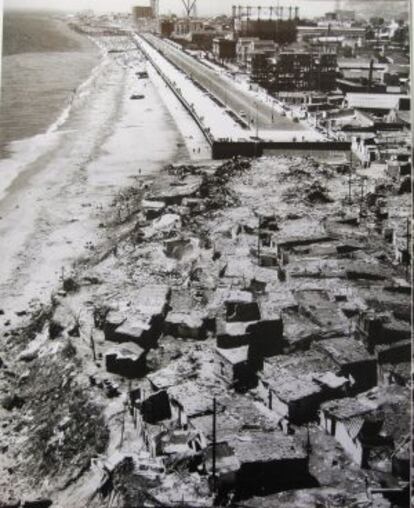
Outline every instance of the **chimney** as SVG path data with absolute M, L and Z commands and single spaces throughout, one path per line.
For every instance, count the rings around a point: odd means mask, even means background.
M 372 59 L 371 58 L 369 70 L 368 83 L 368 91 L 370 91 L 372 87 L 373 77 L 374 60 Z

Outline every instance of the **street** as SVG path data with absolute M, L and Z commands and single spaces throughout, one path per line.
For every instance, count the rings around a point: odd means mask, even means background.
M 245 120 L 250 123 L 253 129 L 257 124 L 260 137 L 260 129 L 265 130 L 298 131 L 305 130 L 305 127 L 299 123 L 294 123 L 291 119 L 284 117 L 270 104 L 266 104 L 259 100 L 255 100 L 252 96 L 222 77 L 216 72 L 172 45 L 167 43 L 155 36 L 146 34 L 145 38 L 167 57 L 177 66 L 223 102 L 231 110 L 239 116 L 241 111 L 245 113 Z

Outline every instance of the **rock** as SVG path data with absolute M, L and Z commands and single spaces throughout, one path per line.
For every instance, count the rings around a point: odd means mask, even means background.
M 5 313 L 3 309 L 0 309 L 0 315 L 4 315 Z
M 79 324 L 72 311 L 70 308 L 64 305 L 58 305 L 54 313 L 49 326 L 49 336 L 52 340 L 58 337 L 65 331 L 71 336 L 79 336 Z
M 181 260 L 187 255 L 192 253 L 194 249 L 192 245 L 191 239 L 184 239 L 179 237 L 175 238 L 168 239 L 164 241 L 164 252 L 167 257 L 172 258 L 177 260 Z
M 27 348 L 18 355 L 17 360 L 20 361 L 30 362 L 34 360 L 38 357 L 40 346 L 38 346 L 31 348 Z
M 3 502 L 2 500 L 0 503 L 0 508 L 18 508 L 21 506 L 20 501 L 14 500 L 10 500 Z
M 401 194 L 407 193 L 411 192 L 411 180 L 410 176 L 406 177 L 401 181 L 400 187 L 398 193 Z
M 151 239 L 157 234 L 166 232 L 170 233 L 175 230 L 181 230 L 181 219 L 179 215 L 175 214 L 163 214 L 159 219 L 154 220 L 152 225 L 144 229 L 145 237 L 147 239 Z
M 12 411 L 15 408 L 19 409 L 23 406 L 24 402 L 24 401 L 21 397 L 16 394 L 11 394 L 7 395 L 1 399 L 1 405 L 4 409 L 8 411 Z
M 63 287 L 64 291 L 69 292 L 74 292 L 78 290 L 79 288 L 79 286 L 77 282 L 71 277 L 68 277 L 64 279 L 63 283 Z
M 18 361 L 23 361 L 28 362 L 32 361 L 37 358 L 40 350 L 42 346 L 46 343 L 47 339 L 47 335 L 44 333 L 36 336 L 36 338 L 29 343 L 23 351 L 21 351 L 17 358 Z

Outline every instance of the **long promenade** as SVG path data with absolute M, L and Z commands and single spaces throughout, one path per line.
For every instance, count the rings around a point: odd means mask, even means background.
M 151 34 L 133 34 L 134 40 L 153 66 L 191 114 L 212 147 L 212 158 L 226 158 L 235 155 L 257 156 L 268 150 L 290 149 L 311 151 L 316 150 L 349 150 L 348 144 L 329 141 L 318 132 L 279 114 L 273 107 L 257 99 L 217 72 L 173 45 Z M 254 122 L 244 121 L 239 117 L 241 111 Z

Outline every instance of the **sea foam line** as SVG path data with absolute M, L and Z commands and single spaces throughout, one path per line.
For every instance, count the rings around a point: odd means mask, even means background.
M 48 127 L 46 131 L 26 139 L 11 141 L 7 147 L 11 154 L 7 159 L 0 160 L 0 201 L 6 196 L 8 190 L 16 178 L 27 169 L 26 168 L 55 145 L 59 139 L 59 130 L 67 121 L 73 108 L 79 99 L 83 99 L 90 94 L 94 83 L 97 77 L 107 62 L 108 52 L 103 48 L 96 41 L 89 37 L 100 50 L 100 61 L 94 66 L 86 80 L 79 85 L 70 95 L 66 105 L 59 115 L 57 119 Z

